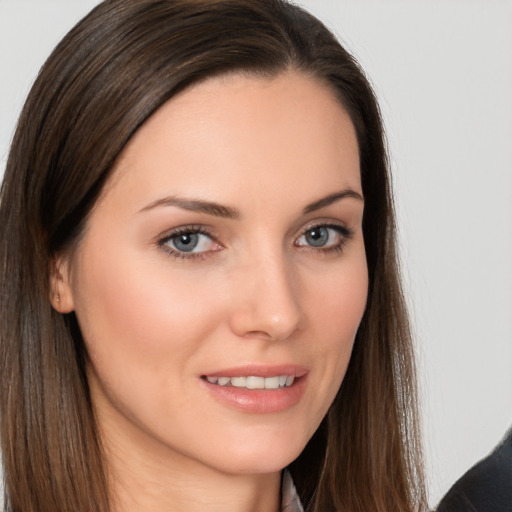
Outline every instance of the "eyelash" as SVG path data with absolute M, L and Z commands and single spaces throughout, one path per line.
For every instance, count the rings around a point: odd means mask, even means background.
M 307 251 L 312 251 L 318 254 L 328 255 L 329 254 L 341 253 L 348 242 L 353 236 L 353 231 L 349 228 L 340 224 L 316 223 L 306 227 L 295 241 L 294 246 Z M 207 237 L 221 249 L 222 246 L 211 232 L 203 226 L 195 225 L 190 225 L 177 228 L 157 241 L 157 245 L 167 252 L 168 255 L 180 260 L 187 260 L 204 259 L 212 252 L 217 252 L 217 250 L 197 252 L 186 252 L 173 249 L 167 245 L 173 239 L 181 235 L 203 235 Z M 337 232 L 340 237 L 340 241 L 336 244 L 328 247 L 316 247 L 309 245 L 298 245 L 298 241 L 308 233 L 319 228 L 331 229 Z
M 220 243 L 217 242 L 216 238 L 209 230 L 204 228 L 204 226 L 192 225 L 177 228 L 159 240 L 158 239 L 157 245 L 167 252 L 168 255 L 180 260 L 185 260 L 204 259 L 211 252 L 218 252 L 216 251 L 206 251 L 194 253 L 188 253 L 170 248 L 167 244 L 169 242 L 173 239 L 181 235 L 192 234 L 198 234 L 206 236 L 209 238 L 220 247 L 222 247 Z
M 353 238 L 354 232 L 345 225 L 333 223 L 315 223 L 306 227 L 298 238 L 294 245 L 308 251 L 313 251 L 317 253 L 325 255 L 341 253 L 348 242 Z M 340 241 L 334 245 L 326 247 L 316 247 L 309 245 L 301 246 L 297 245 L 299 240 L 307 234 L 307 233 L 320 228 L 331 229 L 337 232 L 340 237 Z

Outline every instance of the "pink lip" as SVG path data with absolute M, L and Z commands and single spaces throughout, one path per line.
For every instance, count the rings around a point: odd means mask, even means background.
M 203 376 L 214 377 L 219 377 L 223 376 L 227 377 L 254 376 L 268 377 L 282 375 L 293 375 L 297 377 L 302 377 L 308 373 L 308 369 L 303 366 L 290 364 L 276 365 L 251 364 L 238 367 L 233 367 L 207 373 Z
M 282 412 L 294 406 L 299 402 L 305 391 L 307 383 L 307 375 L 308 371 L 305 367 L 294 365 L 265 366 L 261 365 L 250 365 L 241 367 L 236 367 L 208 373 L 207 376 L 214 377 L 225 376 L 229 377 L 242 376 L 259 376 L 264 377 L 282 375 L 295 375 L 296 379 L 293 384 L 289 387 L 272 390 L 253 390 L 228 386 L 222 386 L 208 382 L 203 375 L 201 381 L 213 398 L 225 405 L 247 413 L 264 414 Z

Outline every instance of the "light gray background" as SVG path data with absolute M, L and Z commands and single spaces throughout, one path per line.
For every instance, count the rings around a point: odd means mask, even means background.
M 303 0 L 299 2 L 327 23 L 356 55 L 371 78 L 380 100 L 387 128 L 393 167 L 405 277 L 418 345 L 428 478 L 433 505 L 459 475 L 491 449 L 512 423 L 512 0 Z M 0 172 L 4 169 L 9 143 L 21 105 L 40 66 L 56 43 L 97 1 L 91 0 L 0 0 Z

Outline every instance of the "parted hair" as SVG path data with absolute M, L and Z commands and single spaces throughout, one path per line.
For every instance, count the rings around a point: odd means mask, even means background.
M 50 279 L 56 255 L 77 245 L 92 209 L 109 178 L 113 165 L 130 138 L 159 107 L 183 89 L 210 77 L 236 72 L 271 78 L 291 68 L 330 87 L 350 116 L 357 133 L 365 207 L 363 229 L 369 275 L 368 301 L 344 381 L 330 411 L 302 453 L 289 467 L 307 512 L 406 512 L 423 510 L 426 503 L 418 425 L 413 350 L 399 274 L 392 195 L 382 123 L 374 93 L 360 66 L 323 24 L 301 8 L 282 0 L 106 0 L 97 6 L 65 36 L 41 69 L 22 111 L 9 154 L 0 200 L 0 421 L 6 512 L 109 512 L 110 495 L 104 454 L 85 372 L 87 354 L 74 313 L 59 315 L 50 304 Z

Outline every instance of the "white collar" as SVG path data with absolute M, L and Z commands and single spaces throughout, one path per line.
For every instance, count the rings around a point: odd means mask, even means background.
M 298 495 L 291 476 L 288 470 L 285 469 L 283 472 L 282 483 L 282 501 L 281 512 L 304 512 L 300 499 Z

